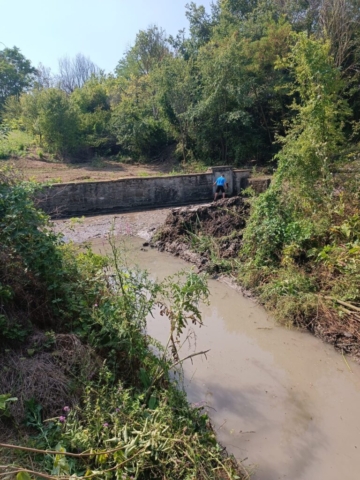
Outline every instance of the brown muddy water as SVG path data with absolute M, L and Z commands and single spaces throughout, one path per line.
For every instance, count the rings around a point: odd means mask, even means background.
M 204 402 L 220 441 L 235 457 L 254 470 L 253 480 L 360 480 L 360 366 L 345 358 L 331 347 L 309 334 L 277 325 L 262 307 L 224 283 L 209 279 L 210 305 L 202 307 L 204 326 L 196 331 L 196 341 L 183 346 L 183 357 L 192 352 L 211 349 L 206 358 L 198 356 L 184 364 L 184 385 L 191 403 Z M 136 237 L 123 237 L 131 261 L 149 271 L 152 276 L 160 279 L 192 266 L 177 258 L 149 248 L 142 249 L 143 239 Z M 168 326 L 164 318 L 156 315 L 148 320 L 148 333 L 164 343 L 168 336 Z M 105 253 L 109 250 L 105 240 L 90 234 L 88 238 L 96 251 Z M 84 241 L 84 235 L 77 236 L 76 230 L 66 234 L 76 241 Z M 57 230 L 63 230 L 64 224 L 58 221 Z M 147 221 L 154 221 L 147 215 Z
M 183 357 L 195 351 L 211 349 L 206 358 L 198 357 L 184 364 L 184 385 L 191 402 L 205 402 L 220 442 L 240 460 L 246 459 L 243 464 L 254 467 L 253 479 L 260 480 L 356 480 L 360 479 L 360 366 L 346 359 L 312 335 L 276 325 L 263 308 L 225 284 L 209 279 L 210 305 L 202 308 L 204 327 L 196 330 L 196 342 L 183 348 Z M 141 250 L 143 240 L 135 238 L 124 240 L 131 260 L 160 279 L 190 266 L 179 259 L 152 249 Z M 168 337 L 168 327 L 164 318 L 157 315 L 148 322 L 148 333 L 164 343 Z M 92 242 L 97 251 L 106 251 L 107 247 L 101 239 Z

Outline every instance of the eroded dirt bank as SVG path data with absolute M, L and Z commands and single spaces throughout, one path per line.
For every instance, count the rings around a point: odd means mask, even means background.
M 242 231 L 245 226 L 249 211 L 249 204 L 240 197 L 234 197 L 229 199 L 222 199 L 209 204 L 175 208 L 170 211 L 163 225 L 156 231 L 151 245 L 162 251 L 166 251 L 195 264 L 200 270 L 207 270 L 213 272 L 221 270 L 213 261 L 215 256 L 221 261 L 237 258 L 241 246 L 242 238 Z

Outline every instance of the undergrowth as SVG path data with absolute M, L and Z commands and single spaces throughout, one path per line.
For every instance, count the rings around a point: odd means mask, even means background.
M 25 132 L 19 131 L 4 131 L 3 136 L 0 130 L 0 160 L 5 160 L 11 157 L 21 157 L 25 155 L 29 147 L 32 145 L 33 141 L 31 136 Z
M 183 361 L 179 347 L 179 336 L 186 330 L 189 323 L 202 324 L 199 302 L 206 301 L 208 293 L 205 276 L 183 272 L 162 282 L 151 282 L 146 273 L 129 267 L 111 237 L 112 258 L 102 258 L 88 249 L 81 251 L 74 245 L 66 245 L 52 232 L 49 220 L 34 204 L 32 199 L 37 187 L 30 183 L 20 183 L 9 169 L 0 171 L 0 241 L 2 246 L 0 268 L 0 322 L 1 326 L 0 383 L 0 466 L 2 477 L 26 480 L 33 478 L 63 479 L 67 478 L 166 479 L 241 479 L 240 467 L 231 457 L 227 457 L 216 439 L 206 412 L 201 408 L 189 406 L 182 388 L 178 371 Z M 169 335 L 167 345 L 161 346 L 146 334 L 146 318 L 155 308 L 159 309 Z

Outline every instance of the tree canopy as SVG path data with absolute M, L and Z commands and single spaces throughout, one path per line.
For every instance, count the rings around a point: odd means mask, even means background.
M 27 90 L 33 83 L 36 70 L 31 64 L 29 60 L 22 55 L 19 48 L 15 47 L 11 48 L 4 48 L 0 53 L 0 112 L 7 98 L 11 96 L 18 95 Z
M 139 31 L 133 43 L 121 57 L 113 74 L 106 75 L 88 58 L 79 53 L 74 59 L 65 57 L 59 60 L 59 75 L 54 75 L 41 64 L 36 71 L 16 47 L 0 52 L 0 107 L 4 121 L 28 129 L 34 134 L 43 120 L 50 117 L 39 110 L 31 128 L 25 113 L 20 110 L 36 98 L 35 90 L 59 89 L 63 91 L 71 108 L 69 120 L 78 126 L 77 151 L 119 152 L 135 159 L 156 157 L 162 150 L 171 146 L 179 159 L 185 162 L 195 160 L 207 163 L 226 163 L 245 166 L 250 160 L 264 164 L 271 161 L 281 147 L 280 138 L 297 114 L 292 104 L 299 100 L 299 92 L 292 87 L 296 81 L 295 72 L 283 61 L 301 36 L 305 35 L 317 45 L 328 45 L 326 54 L 333 62 L 343 82 L 342 98 L 347 99 L 354 121 L 360 121 L 360 95 L 358 87 L 360 71 L 360 0 L 216 0 L 209 11 L 194 2 L 187 3 L 185 12 L 189 25 L 187 36 L 184 29 L 169 37 L 161 27 L 154 25 Z M 58 151 L 59 145 L 51 146 L 52 140 L 48 140 L 47 147 Z M 350 137 L 352 128 L 348 121 L 345 133 Z M 45 141 L 45 137 L 37 133 L 37 141 Z M 18 105 L 13 97 L 20 97 Z M 34 99 L 25 100 L 28 95 Z

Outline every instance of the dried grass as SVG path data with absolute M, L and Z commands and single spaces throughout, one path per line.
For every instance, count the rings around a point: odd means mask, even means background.
M 77 404 L 81 391 L 74 389 L 75 382 L 79 390 L 82 381 L 90 380 L 97 372 L 101 363 L 90 348 L 82 344 L 78 337 L 72 334 L 62 334 L 56 335 L 50 351 L 41 350 L 29 356 L 32 352 L 42 348 L 47 349 L 45 342 L 49 340 L 43 333 L 37 333 L 32 336 L 25 349 L 16 352 L 12 351 L 5 352 L 0 358 L 0 394 L 11 394 L 19 399 L 9 407 L 10 412 L 18 425 L 24 420 L 26 408 L 24 403 L 28 400 L 33 399 L 41 405 L 43 418 L 47 418 L 60 415 L 64 406 Z
M 314 333 L 328 343 L 333 344 L 336 348 L 358 360 L 360 360 L 360 318 L 357 314 L 352 312 L 350 313 L 340 312 L 333 307 L 329 306 L 321 297 L 319 300 L 318 317 L 314 322 Z

